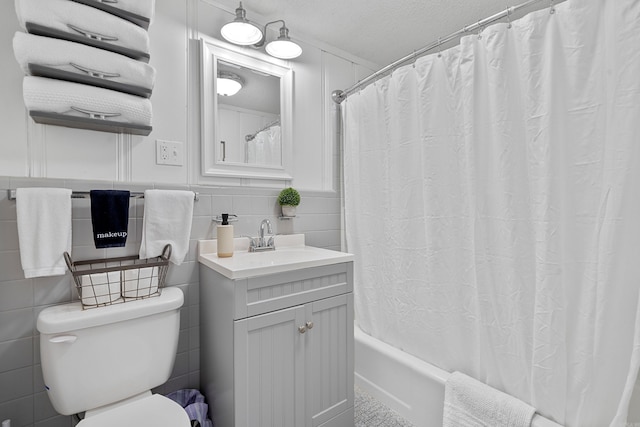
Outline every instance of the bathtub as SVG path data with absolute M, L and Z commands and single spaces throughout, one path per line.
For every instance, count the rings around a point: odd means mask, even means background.
M 401 351 L 368 335 L 355 325 L 354 329 L 355 341 L 355 384 L 406 419 L 418 427 L 437 427 L 442 425 L 444 398 L 444 385 L 449 375 L 448 372 Z M 556 423 L 536 414 L 532 423 L 532 427 L 562 427 Z

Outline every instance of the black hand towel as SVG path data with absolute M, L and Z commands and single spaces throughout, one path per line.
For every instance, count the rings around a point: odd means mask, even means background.
M 90 190 L 91 204 L 91 209 L 94 240 L 96 248 L 125 247 L 128 231 L 129 207 L 130 191 L 110 190 Z

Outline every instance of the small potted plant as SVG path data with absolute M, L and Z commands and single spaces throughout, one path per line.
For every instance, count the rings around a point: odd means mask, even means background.
M 294 217 L 296 214 L 296 208 L 300 202 L 300 195 L 298 191 L 291 187 L 287 187 L 281 191 L 278 197 L 278 203 L 282 209 L 282 215 L 285 217 Z

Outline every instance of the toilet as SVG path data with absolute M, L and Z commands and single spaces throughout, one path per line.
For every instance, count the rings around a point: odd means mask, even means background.
M 83 310 L 80 301 L 46 308 L 38 315 L 37 328 L 40 333 L 41 361 L 45 387 L 54 409 L 61 414 L 68 415 L 85 412 L 84 418 L 77 427 L 139 427 L 187 427 L 191 425 L 188 415 L 179 404 L 161 395 L 151 393 L 151 389 L 164 383 L 169 379 L 175 359 L 178 341 L 180 318 L 179 311 L 184 299 L 182 291 L 176 287 L 167 287 L 160 296 L 107 306 Z

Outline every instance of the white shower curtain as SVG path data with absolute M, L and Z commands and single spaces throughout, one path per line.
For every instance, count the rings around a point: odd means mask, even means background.
M 253 139 L 246 142 L 247 152 L 247 163 L 252 164 L 268 165 L 277 166 L 282 164 L 281 145 L 281 129 L 279 125 L 274 125 L 266 129 L 261 131 L 256 134 Z
M 544 415 L 570 427 L 623 426 L 640 361 L 638 306 L 640 282 L 640 0 L 569 0 L 550 10 L 537 11 L 511 24 L 497 24 L 462 39 L 459 46 L 420 59 L 352 95 L 343 104 L 345 159 L 345 205 L 347 249 L 356 255 L 356 318 L 362 328 L 372 335 L 444 369 L 462 371 L 533 405 Z

